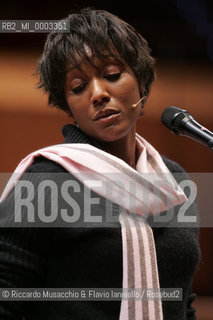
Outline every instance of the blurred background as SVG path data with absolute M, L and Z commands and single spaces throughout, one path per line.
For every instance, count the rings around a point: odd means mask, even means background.
M 98 1 L 74 0 L 71 2 L 63 3 L 43 1 L 29 2 L 19 1 L 15 7 L 9 0 L 0 6 L 0 20 L 60 19 L 75 11 L 87 6 L 107 10 L 119 16 L 134 26 L 147 39 L 157 63 L 157 78 L 152 88 L 143 116 L 138 124 L 138 132 L 153 144 L 164 155 L 176 161 L 184 167 L 187 172 L 213 172 L 213 153 L 205 147 L 190 139 L 173 135 L 162 125 L 160 120 L 161 114 L 167 106 L 174 105 L 188 110 L 198 122 L 213 131 L 213 0 L 173 0 L 125 1 L 118 0 Z M 38 148 L 63 142 L 61 127 L 65 124 L 71 122 L 70 118 L 58 110 L 47 107 L 47 98 L 42 91 L 36 89 L 37 80 L 34 75 L 35 68 L 47 35 L 43 33 L 0 33 L 0 131 L 1 147 L 0 172 L 12 172 L 18 163 L 24 156 Z M 193 289 L 199 296 L 195 304 L 197 308 L 198 320 L 212 319 L 213 309 L 213 256 L 212 252 L 213 232 L 211 227 L 200 229 L 200 238 L 202 254 L 200 266 L 194 280 Z

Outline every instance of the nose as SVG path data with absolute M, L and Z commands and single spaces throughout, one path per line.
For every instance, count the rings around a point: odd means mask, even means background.
M 96 79 L 98 78 L 94 79 L 93 80 L 91 83 L 91 101 L 94 106 L 105 103 L 106 102 L 110 101 L 110 96 L 106 88 L 106 85 L 102 79 Z

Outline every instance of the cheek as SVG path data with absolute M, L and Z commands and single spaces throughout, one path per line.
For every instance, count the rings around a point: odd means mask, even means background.
M 68 94 L 65 94 L 67 103 L 70 110 L 75 119 L 79 112 L 82 108 L 78 100 L 79 100 L 78 97 L 73 96 Z
M 136 80 L 133 76 L 129 75 L 123 82 L 121 86 L 120 96 L 122 101 L 124 105 L 128 104 L 131 105 L 135 103 L 140 99 L 140 95 L 139 88 L 138 84 Z
M 70 90 L 69 83 L 68 85 L 66 82 L 64 91 L 67 104 L 71 112 L 75 119 L 76 117 L 77 111 L 79 108 L 78 109 L 79 104 L 78 102 L 79 98 L 76 96 L 74 96 L 71 92 L 71 88 Z
M 132 89 L 128 88 L 128 90 L 126 90 L 121 98 L 121 103 L 125 109 L 131 113 L 132 113 L 133 109 L 135 112 L 138 108 L 137 107 L 137 105 L 134 109 L 133 104 L 136 104 L 140 99 L 140 97 L 139 90 L 135 90 L 137 89 L 134 87 Z
M 75 119 L 75 121 L 79 123 L 80 126 L 80 123 L 87 124 L 89 123 L 89 115 L 88 113 L 89 111 L 86 103 L 83 103 L 82 100 L 79 102 L 72 102 L 68 104 L 71 111 L 74 119 Z

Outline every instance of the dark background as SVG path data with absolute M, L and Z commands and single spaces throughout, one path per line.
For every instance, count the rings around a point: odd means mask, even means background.
M 213 172 L 213 153 L 203 146 L 187 138 L 172 135 L 160 122 L 160 116 L 163 110 L 169 105 L 176 105 L 189 111 L 201 123 L 213 131 L 213 1 L 183 0 L 115 1 L 85 1 L 81 0 L 66 2 L 47 2 L 43 1 L 19 2 L 15 5 L 9 0 L 0 6 L 0 19 L 4 20 L 37 19 L 60 19 L 75 11 L 87 6 L 107 10 L 117 15 L 131 24 L 147 39 L 157 63 L 157 79 L 154 84 L 143 117 L 138 124 L 138 132 L 148 140 L 163 154 L 178 162 L 189 172 Z M 46 34 L 41 33 L 33 34 L 6 34 L 0 34 L 0 134 L 2 154 L 0 161 L 0 168 L 1 172 L 13 171 L 18 162 L 28 153 L 38 148 L 48 145 L 63 142 L 60 126 L 71 121 L 68 117 L 62 113 L 47 107 L 47 99 L 40 91 L 35 90 L 36 82 L 33 75 L 36 64 L 45 42 Z M 199 269 L 195 277 L 193 288 L 199 296 L 198 304 L 199 320 L 211 319 L 209 313 L 213 313 L 212 300 L 208 300 L 213 294 L 213 256 L 212 251 L 213 237 L 212 226 L 208 228 L 201 228 L 200 237 L 202 253 L 202 258 Z
M 119 16 L 137 28 L 148 40 L 155 56 L 161 59 L 165 59 L 183 61 L 213 61 L 213 2 L 210 0 L 206 1 L 202 0 L 176 0 L 122 1 L 94 1 L 84 1 L 80 0 L 60 4 L 56 1 L 51 3 L 44 1 L 19 2 L 15 5 L 10 1 L 6 1 L 2 6 L 0 14 L 1 19 L 60 19 L 66 16 L 73 11 L 77 11 L 86 6 L 107 10 Z M 18 36 L 15 34 L 2 34 L 2 44 L 12 48 L 23 46 L 31 50 L 41 48 L 45 37 L 45 34 L 37 34 L 33 36 L 33 42 L 31 34 L 22 34 Z

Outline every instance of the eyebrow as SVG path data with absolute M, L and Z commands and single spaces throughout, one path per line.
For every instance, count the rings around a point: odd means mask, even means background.
M 77 64 L 73 65 L 69 67 L 66 69 L 66 73 L 71 72 L 73 70 L 74 70 L 78 69 L 83 75 L 84 73 L 84 71 L 82 69 L 80 64 Z M 99 68 L 97 65 L 90 63 L 91 65 L 92 66 L 98 70 Z
M 105 59 L 101 59 L 106 62 L 105 63 L 107 66 L 107 63 L 114 63 L 121 66 L 125 65 L 120 61 L 121 60 L 116 59 L 113 57 L 110 56 Z M 66 69 L 66 73 L 71 71 L 77 69 L 81 72 L 84 73 L 82 69 L 80 64 L 76 64 L 71 66 Z M 99 66 L 94 63 L 92 63 L 88 61 L 91 65 L 92 66 L 97 69 L 101 68 L 99 67 L 101 66 Z
M 75 66 L 68 67 L 66 70 L 66 72 L 73 71 L 71 70 L 77 69 L 81 70 L 80 66 L 78 65 L 73 65 Z

